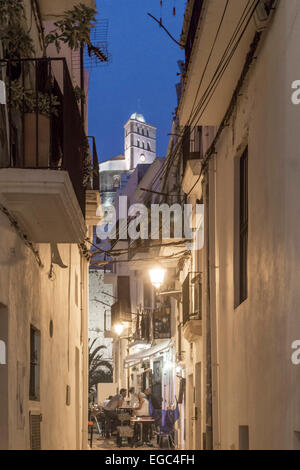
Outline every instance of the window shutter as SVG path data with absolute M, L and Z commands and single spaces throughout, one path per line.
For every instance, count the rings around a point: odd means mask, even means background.
M 31 414 L 31 412 L 29 416 L 30 428 L 30 446 L 31 450 L 41 450 L 41 434 L 40 425 L 42 418 L 43 417 L 39 414 Z
M 121 313 L 131 313 L 131 308 L 130 287 L 130 277 L 128 276 L 118 276 L 118 299 Z
M 183 323 L 185 323 L 188 321 L 190 313 L 189 311 L 190 303 L 189 286 L 189 282 L 190 278 L 189 274 L 188 274 L 182 286 L 182 299 L 183 301 L 182 305 L 183 311 Z

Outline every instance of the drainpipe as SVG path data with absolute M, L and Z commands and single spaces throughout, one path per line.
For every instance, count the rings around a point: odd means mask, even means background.
M 207 171 L 203 183 L 203 189 L 205 209 L 205 223 L 206 245 L 206 310 L 205 314 L 206 352 L 206 427 L 206 444 L 205 446 L 206 450 L 213 450 L 213 437 L 212 414 L 212 375 L 211 352 L 211 328 L 210 305 L 210 243 L 209 236 L 210 232 L 209 227 L 209 174 Z

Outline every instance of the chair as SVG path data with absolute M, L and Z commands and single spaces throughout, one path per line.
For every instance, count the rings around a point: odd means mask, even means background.
M 128 445 L 131 440 L 131 444 L 133 444 L 134 431 L 132 427 L 129 426 L 130 421 L 130 417 L 131 416 L 126 413 L 121 413 L 123 414 L 118 414 L 117 417 L 121 424 L 120 426 L 117 426 L 117 436 L 116 440 L 118 447 L 122 447 L 124 440 Z
M 88 421 L 88 431 L 90 434 L 90 447 L 92 450 L 93 440 L 93 436 L 94 422 L 92 421 Z

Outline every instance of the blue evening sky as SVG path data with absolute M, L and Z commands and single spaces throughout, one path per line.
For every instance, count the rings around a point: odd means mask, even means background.
M 152 19 L 147 16 L 148 11 L 156 17 L 160 18 L 160 0 L 97 0 L 97 5 L 100 17 L 109 19 L 109 30 L 108 39 L 112 62 L 107 66 L 102 66 L 92 71 L 90 80 L 89 103 L 89 134 L 96 136 L 99 159 L 103 161 L 124 152 L 124 131 L 123 126 L 133 112 L 143 113 L 147 122 L 157 126 L 157 156 L 165 156 L 169 138 L 168 134 L 171 130 L 172 114 L 177 104 L 175 85 L 179 80 L 177 76 L 178 68 L 177 61 L 184 58 L 183 52 Z M 185 0 L 163 0 L 163 23 L 175 38 L 179 41 L 183 19 L 185 4 Z M 176 17 L 172 16 L 174 3 L 176 7 Z

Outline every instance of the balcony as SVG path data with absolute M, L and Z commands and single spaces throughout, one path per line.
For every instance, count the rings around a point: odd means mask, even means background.
M 89 135 L 89 171 L 87 175 L 86 188 L 86 222 L 88 226 L 96 226 L 103 217 L 101 206 L 100 194 L 99 189 L 100 185 L 99 168 L 99 164 L 95 137 Z
M 129 346 L 132 347 L 138 344 L 151 344 L 153 337 L 153 326 L 152 309 L 145 309 L 141 312 L 132 318 L 136 317 L 135 318 L 133 326 L 132 340 Z
M 133 314 L 124 312 L 122 308 L 121 309 L 121 305 L 120 301 L 116 301 L 111 307 L 111 321 L 112 329 L 115 325 L 119 324 L 130 323 L 132 320 L 132 315 Z
M 91 8 L 96 8 L 96 1 L 94 0 L 38 0 L 39 7 L 41 16 L 44 21 L 53 19 L 57 19 L 58 16 L 63 15 L 65 11 L 72 9 L 76 5 L 81 3 Z
M 192 342 L 197 341 L 202 334 L 202 278 L 201 273 L 194 273 L 190 272 L 183 283 L 182 289 L 183 311 L 183 334 L 187 341 Z
M 0 151 L 0 202 L 18 221 L 31 241 L 38 243 L 78 243 L 86 236 L 85 216 L 86 204 L 86 189 L 93 188 L 93 180 L 90 175 L 89 160 L 89 146 L 84 130 L 70 75 L 64 59 L 23 59 L 16 61 L 0 60 L 2 75 L 6 77 L 7 105 L 3 114 L 1 126 L 6 131 L 6 140 Z

